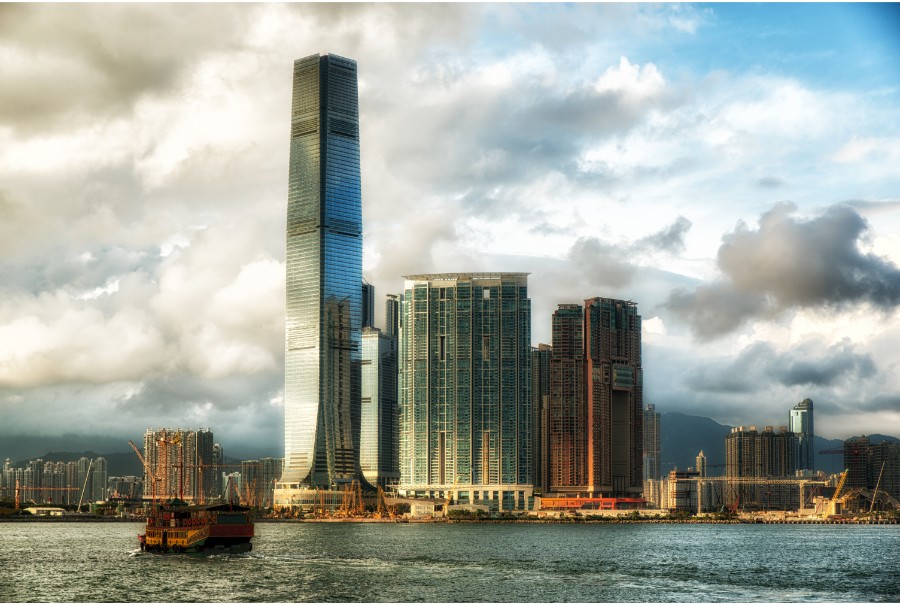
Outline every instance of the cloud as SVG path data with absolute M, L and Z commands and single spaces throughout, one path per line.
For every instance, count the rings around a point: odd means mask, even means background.
M 685 251 L 685 238 L 692 225 L 691 221 L 680 215 L 671 225 L 654 234 L 642 238 L 635 243 L 634 248 L 638 250 L 648 249 L 652 251 L 658 251 L 676 254 Z
M 42 131 L 62 126 L 67 128 L 89 115 L 127 113 L 141 96 L 163 94 L 172 89 L 199 56 L 230 48 L 253 9 L 231 6 L 124 6 L 84 5 L 34 6 L 4 5 L 0 19 L 0 77 L 4 82 L 0 95 L 0 124 L 19 130 Z
M 688 385 L 697 391 L 719 393 L 753 393 L 770 388 L 773 382 L 784 387 L 820 388 L 851 385 L 876 376 L 877 367 L 872 357 L 866 353 L 857 353 L 854 345 L 846 339 L 836 344 L 823 349 L 821 341 L 809 341 L 793 347 L 787 351 L 779 353 L 770 343 L 758 342 L 743 349 L 734 360 L 724 364 L 706 364 L 692 371 L 686 378 Z
M 701 286 L 692 291 L 680 290 L 673 292 L 666 303 L 667 307 L 689 323 L 695 335 L 702 339 L 719 337 L 732 331 L 753 317 L 768 318 L 793 308 L 818 307 L 839 308 L 847 304 L 865 302 L 888 311 L 900 301 L 900 269 L 890 262 L 871 254 L 862 253 L 858 247 L 870 226 L 853 208 L 842 205 L 832 206 L 821 216 L 803 221 L 792 216 L 796 209 L 793 204 L 781 203 L 761 216 L 758 229 L 752 230 L 741 221 L 733 232 L 725 235 L 716 260 L 723 276 L 720 281 Z

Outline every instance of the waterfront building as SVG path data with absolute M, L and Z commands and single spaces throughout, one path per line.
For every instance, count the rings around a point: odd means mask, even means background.
M 852 489 L 868 490 L 873 492 L 877 489 L 900 501 L 900 443 L 885 441 L 873 444 L 867 436 L 857 436 L 845 440 L 843 450 L 844 467 L 849 471 L 844 489 L 848 491 Z
M 844 441 L 843 453 L 844 467 L 849 471 L 845 484 L 844 489 L 863 488 L 867 488 L 871 482 L 870 478 L 869 449 L 871 444 L 867 436 L 855 436 Z
M 660 417 L 660 413 L 656 412 L 654 404 L 647 404 L 643 413 L 643 475 L 644 481 L 651 480 L 655 480 L 660 478 L 660 429 L 661 422 Z
M 360 466 L 363 478 L 371 486 L 389 487 L 399 482 L 399 410 L 397 398 L 398 388 L 398 344 L 396 338 L 375 328 L 365 326 L 362 330 L 361 398 Z
M 223 474 L 220 469 L 224 468 L 225 460 L 224 451 L 221 445 L 217 443 L 214 443 L 212 456 L 213 466 L 213 494 L 218 495 L 223 493 Z
M 783 426 L 776 434 L 772 426 L 766 426 L 761 433 L 756 426 L 744 427 L 732 427 L 732 431 L 725 437 L 726 459 L 726 476 L 733 478 L 754 479 L 758 481 L 730 481 L 726 484 L 725 501 L 728 505 L 738 504 L 743 508 L 794 510 L 799 509 L 799 483 L 792 484 L 782 480 L 794 478 L 795 472 L 794 461 L 797 441 L 796 435 Z
M 239 499 L 244 505 L 260 508 L 272 508 L 273 502 L 275 485 L 282 475 L 283 469 L 283 459 L 279 458 L 266 457 L 258 460 L 245 460 L 241 462 L 240 483 L 235 483 L 230 489 L 240 486 Z
M 797 470 L 815 471 L 813 401 L 807 398 L 790 409 L 789 418 L 789 430 L 797 436 L 797 452 L 795 464 Z
M 399 494 L 452 499 L 456 504 L 478 504 L 504 510 L 532 508 L 533 483 L 531 441 L 532 436 L 531 355 L 530 331 L 531 310 L 526 273 L 450 273 L 407 276 L 401 306 L 400 375 L 401 454 Z
M 553 351 L 551 357 L 550 438 L 550 490 L 556 492 L 611 498 L 640 498 L 643 491 L 643 412 L 641 342 L 641 320 L 634 302 L 597 297 L 585 301 L 584 306 L 570 304 L 560 305 L 552 317 Z
M 91 487 L 89 500 L 87 500 L 87 493 L 85 501 L 107 501 L 108 466 L 106 458 L 98 457 L 93 460 L 90 479 Z
M 190 502 L 204 503 L 219 495 L 217 477 L 221 463 L 216 453 L 213 433 L 210 429 L 202 428 L 198 430 L 161 428 L 154 430 L 148 427 L 144 436 L 144 459 L 155 475 L 155 481 L 145 467 L 143 479 L 145 499 L 159 499 L 166 500 L 178 497 Z
M 564 493 L 584 491 L 587 484 L 587 445 L 588 431 L 585 395 L 584 365 L 583 308 L 576 304 L 560 304 L 552 317 L 552 344 L 550 366 L 549 426 L 548 477 L 550 491 Z
M 362 223 L 358 99 L 356 62 L 333 54 L 310 56 L 294 61 L 291 119 L 286 240 L 286 310 L 284 411 L 285 423 L 285 469 L 275 497 L 290 502 L 289 490 L 304 487 L 340 488 L 359 478 L 360 380 L 360 332 L 362 316 Z
M 107 487 L 108 498 L 124 499 L 133 500 L 142 498 L 143 494 L 143 481 L 139 478 L 135 476 L 114 476 L 108 478 Z
M 543 493 L 549 489 L 549 435 L 548 431 L 550 392 L 550 362 L 552 354 L 552 346 L 545 344 L 540 344 L 532 350 L 532 396 L 533 400 L 532 411 L 532 463 L 535 489 Z

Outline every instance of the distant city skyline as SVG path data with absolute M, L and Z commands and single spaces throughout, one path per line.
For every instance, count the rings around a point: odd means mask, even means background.
M 211 426 L 229 448 L 258 450 L 284 431 L 285 215 L 291 64 L 318 51 L 358 60 L 363 234 L 362 277 L 382 296 L 402 291 L 403 275 L 463 271 L 529 272 L 533 346 L 550 342 L 551 316 L 558 304 L 580 304 L 593 295 L 639 302 L 643 322 L 644 398 L 660 412 L 679 411 L 735 425 L 783 425 L 790 408 L 806 398 L 815 401 L 815 434 L 837 438 L 874 433 L 900 435 L 900 310 L 900 38 L 898 5 L 392 4 L 190 5 L 0 4 L 0 184 L 0 441 L 4 435 L 142 435 L 146 426 Z M 384 327 L 384 309 L 374 304 L 374 326 Z

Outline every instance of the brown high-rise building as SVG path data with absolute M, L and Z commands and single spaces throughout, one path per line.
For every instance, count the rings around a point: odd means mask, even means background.
M 642 435 L 643 413 L 641 351 L 641 320 L 634 302 L 602 298 L 585 300 L 585 305 L 560 305 L 553 317 L 553 347 L 550 364 L 551 386 L 549 424 L 550 446 L 550 490 L 559 493 L 582 493 L 586 496 L 615 497 L 637 497 L 643 492 L 643 456 Z

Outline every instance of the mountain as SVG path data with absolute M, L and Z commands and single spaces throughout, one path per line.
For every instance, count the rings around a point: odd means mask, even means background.
M 676 412 L 660 412 L 660 470 L 663 475 L 674 469 L 685 470 L 696 465 L 696 456 L 702 450 L 707 459 L 710 474 L 718 474 L 718 468 L 714 465 L 725 465 L 725 453 L 724 438 L 731 430 L 730 426 L 720 424 L 706 417 L 694 416 Z
M 85 435 L 68 434 L 60 436 L 25 435 L 0 435 L 0 463 L 7 458 L 14 460 L 30 460 L 45 456 L 49 452 L 126 452 L 131 451 L 128 445 L 128 437 L 115 437 L 96 435 Z
M 666 474 L 677 467 L 680 471 L 696 465 L 696 455 L 702 450 L 706 456 L 710 475 L 724 474 L 725 452 L 724 438 L 732 431 L 729 425 L 722 425 L 706 417 L 694 416 L 676 412 L 661 412 L 660 423 L 660 437 L 661 441 L 660 466 L 661 473 Z M 841 453 L 819 454 L 819 452 L 831 450 L 842 450 L 844 439 L 830 439 L 815 435 L 814 440 L 814 451 L 817 470 L 833 473 L 843 471 L 843 457 Z M 897 437 L 875 434 L 867 435 L 871 443 L 876 444 L 886 441 L 900 442 Z

